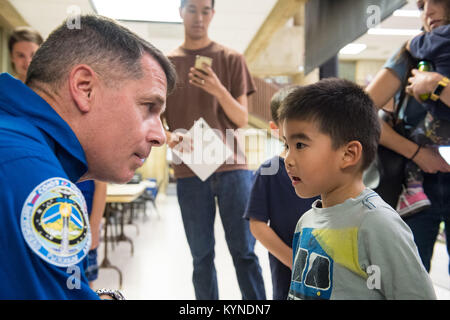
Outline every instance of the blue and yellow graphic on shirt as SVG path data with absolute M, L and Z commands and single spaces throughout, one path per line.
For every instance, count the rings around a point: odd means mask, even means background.
M 21 221 L 22 232 L 27 243 L 34 252 L 46 261 L 55 265 L 64 267 L 75 264 L 85 257 L 90 247 L 90 235 L 88 219 L 85 201 L 81 193 L 74 184 L 65 179 L 59 178 L 53 178 L 43 182 L 32 191 L 24 205 L 22 212 Z
M 290 298 L 309 299 L 330 299 L 333 287 L 333 270 L 336 264 L 338 264 L 347 269 L 367 279 L 367 275 L 361 268 L 358 261 L 358 228 L 354 227 L 353 228 L 337 229 L 320 229 L 304 228 L 301 233 L 296 233 L 293 240 L 294 258 L 294 267 L 291 284 L 290 293 Z
M 333 261 L 330 256 L 326 253 L 312 233 L 313 229 L 306 228 L 300 233 L 296 233 L 293 240 L 294 258 L 294 265 L 295 267 L 293 271 L 290 292 L 290 298 L 309 299 L 329 299 L 332 291 Z

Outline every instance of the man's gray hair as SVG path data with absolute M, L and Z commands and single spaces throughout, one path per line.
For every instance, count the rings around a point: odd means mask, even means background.
M 165 73 L 167 80 L 167 91 L 168 95 L 174 88 L 176 81 L 176 72 L 173 66 L 166 56 L 151 44 L 134 33 L 111 19 L 96 15 L 85 15 L 80 17 L 80 28 L 68 28 L 66 21 L 50 34 L 48 38 L 36 52 L 28 69 L 26 84 L 32 87 L 35 82 L 45 83 L 56 89 L 63 83 L 71 69 L 76 65 L 81 64 L 89 65 L 107 83 L 112 83 L 121 79 L 137 79 L 143 76 L 141 65 L 141 58 L 145 52 L 152 56 L 161 66 Z

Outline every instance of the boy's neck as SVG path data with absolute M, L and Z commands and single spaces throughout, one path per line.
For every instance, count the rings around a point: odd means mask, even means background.
M 346 183 L 341 184 L 332 190 L 328 192 L 321 195 L 322 208 L 331 207 L 342 203 L 351 198 L 355 198 L 360 195 L 362 191 L 366 188 L 362 180 L 362 174 L 354 179 Z

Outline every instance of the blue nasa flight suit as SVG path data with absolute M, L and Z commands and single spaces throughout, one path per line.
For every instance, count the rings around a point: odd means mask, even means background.
M 84 260 L 90 245 L 90 233 L 85 201 L 74 184 L 87 170 L 87 164 L 83 150 L 77 138 L 66 122 L 43 99 L 21 82 L 6 74 L 0 74 L 0 262 L 0 299 L 98 299 L 96 293 L 90 289 L 84 271 Z

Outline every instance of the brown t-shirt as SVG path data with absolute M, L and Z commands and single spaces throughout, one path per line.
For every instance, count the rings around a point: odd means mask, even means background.
M 190 84 L 188 76 L 189 69 L 195 65 L 196 54 L 213 58 L 212 68 L 221 82 L 235 99 L 245 94 L 249 95 L 255 92 L 255 86 L 242 54 L 211 41 L 207 47 L 196 50 L 189 50 L 179 47 L 168 56 L 176 68 L 178 79 L 176 89 L 168 98 L 164 117 L 171 132 L 180 129 L 189 130 L 200 117 L 204 118 L 211 128 L 221 130 L 224 143 L 226 143 L 226 129 L 237 129 L 236 125 L 229 119 L 215 97 L 205 91 Z M 243 169 L 247 169 L 245 151 L 239 143 L 236 132 L 234 138 L 234 163 L 225 163 L 215 172 Z M 191 177 L 196 175 L 182 162 L 178 165 L 174 165 L 175 177 L 180 178 Z

